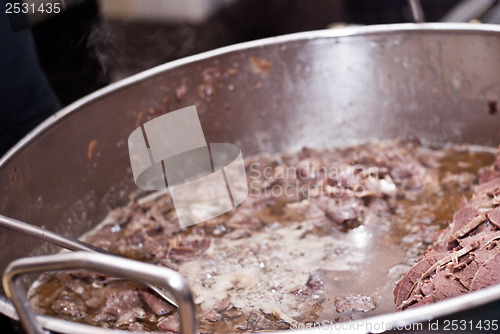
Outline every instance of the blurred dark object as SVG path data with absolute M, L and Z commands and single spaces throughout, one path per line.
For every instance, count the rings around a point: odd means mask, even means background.
M 95 45 L 89 44 L 88 40 L 93 28 L 99 21 L 98 7 L 95 0 L 86 0 L 62 13 L 43 22 L 32 28 L 33 33 L 41 65 L 45 71 L 54 90 L 64 106 L 108 84 L 109 80 L 96 57 Z
M 24 30 L 29 28 L 29 23 L 28 18 L 25 14 L 20 11 L 17 14 L 14 8 L 21 8 L 23 1 L 21 0 L 4 0 L 5 8 L 5 12 L 9 20 L 12 32 L 16 32 Z
M 347 12 L 347 22 L 357 24 L 364 24 L 362 25 L 375 24 L 402 23 L 413 22 L 409 3 L 405 0 L 346 0 Z M 456 4 L 460 1 L 456 0 L 420 0 L 425 18 L 425 22 L 436 22 L 452 8 Z
M 25 333 L 24 329 L 22 327 L 19 322 L 13 320 L 7 317 L 2 314 L 0 314 L 0 327 L 2 330 L 2 334 L 21 334 Z
M 220 9 L 204 22 L 198 24 L 173 22 L 108 20 L 103 22 L 95 30 L 93 35 L 95 44 L 106 46 L 101 54 L 103 54 L 104 67 L 110 71 L 114 81 L 130 75 L 169 61 L 232 44 L 268 37 L 309 30 L 325 29 L 332 22 L 341 21 L 345 19 L 344 1 L 332 0 L 254 0 L 250 1 L 235 1 Z
M 92 41 L 103 47 L 99 54 L 102 59 L 104 68 L 111 73 L 111 79 L 114 81 L 166 62 L 216 48 L 236 43 L 303 31 L 324 29 L 333 23 L 364 24 L 404 23 L 413 21 L 410 6 L 407 0 L 253 0 L 249 1 L 234 1 L 222 7 L 207 20 L 198 24 L 160 22 L 113 20 L 103 20 L 94 32 Z M 427 21 L 436 21 L 458 2 L 458 0 L 421 0 L 424 13 Z
M 3 108 L 0 112 L 0 157 L 30 130 L 59 109 L 60 105 L 52 91 L 47 79 L 38 62 L 36 52 L 30 30 L 15 32 L 13 31 L 6 13 L 2 12 L 0 16 L 0 47 L 2 51 L 0 55 L 0 104 Z
M 461 0 L 448 12 L 439 20 L 443 22 L 463 22 L 476 21 L 484 23 L 496 24 L 500 24 L 500 1 L 496 0 Z
M 36 26 L 33 31 L 41 63 L 62 103 L 65 105 L 107 84 L 163 63 L 216 48 L 241 42 L 302 31 L 324 29 L 332 23 L 341 22 L 351 24 L 374 24 L 412 22 L 411 10 L 407 0 L 243 0 L 230 2 L 211 15 L 207 20 L 197 24 L 156 20 L 150 21 L 114 20 L 100 18 L 96 0 L 88 0 L 51 19 Z M 421 0 L 426 21 L 437 21 L 459 1 L 455 0 Z

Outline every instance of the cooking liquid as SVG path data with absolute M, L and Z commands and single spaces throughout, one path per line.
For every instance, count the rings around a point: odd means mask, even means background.
M 394 311 L 393 291 L 395 283 L 420 257 L 442 228 L 449 223 L 463 196 L 469 197 L 472 191 L 467 185 L 477 176 L 479 168 L 489 165 L 495 160 L 491 152 L 463 148 L 459 150 L 446 148 L 438 166 L 428 170 L 438 176 L 439 188 L 429 186 L 416 193 L 413 197 L 396 197 L 388 200 L 389 212 L 361 225 L 342 229 L 332 224 L 326 225 L 310 220 L 299 222 L 288 220 L 280 204 L 262 209 L 256 214 L 268 222 L 266 227 L 243 239 L 227 240 L 223 236 L 213 238 L 210 248 L 194 260 L 182 263 L 178 269 L 188 280 L 196 296 L 197 310 L 200 314 L 217 305 L 217 301 L 229 296 L 233 307 L 242 311 L 224 315 L 215 323 L 201 321 L 199 325 L 201 331 L 222 332 L 247 331 L 241 325 L 248 317 L 247 311 L 253 309 L 276 315 L 295 326 L 299 323 L 330 321 L 346 321 Z M 40 311 L 48 315 L 57 316 L 51 307 L 50 299 L 62 288 L 55 277 L 48 275 L 31 288 L 32 301 Z M 323 283 L 323 294 L 314 298 L 289 292 L 304 285 L 313 271 Z M 108 285 L 110 292 L 140 284 L 112 280 Z M 342 310 L 342 302 L 350 300 L 371 301 L 357 306 L 358 310 Z M 104 298 L 93 308 L 88 308 L 86 318 L 72 320 L 91 323 Z M 149 329 L 158 330 L 151 322 L 138 320 Z M 459 182 L 460 177 L 469 178 L 467 182 Z

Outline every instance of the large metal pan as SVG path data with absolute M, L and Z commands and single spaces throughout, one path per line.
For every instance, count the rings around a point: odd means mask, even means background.
M 305 145 L 319 147 L 371 140 L 413 137 L 432 143 L 454 142 L 494 146 L 500 143 L 500 115 L 494 112 L 500 96 L 500 26 L 461 24 L 404 24 L 309 32 L 262 40 L 224 48 L 165 64 L 109 86 L 78 101 L 59 112 L 29 134 L 0 160 L 0 212 L 5 215 L 43 226 L 73 237 L 79 236 L 102 220 L 109 209 L 127 202 L 129 193 L 136 190 L 130 170 L 126 139 L 137 126 L 139 115 L 151 108 L 160 108 L 160 112 L 197 104 L 207 142 L 231 142 L 240 146 L 244 155 L 266 151 L 295 150 Z M 474 306 L 487 308 L 500 300 L 500 286 L 489 290 L 384 318 L 404 321 L 419 321 L 466 311 Z M 57 250 L 17 233 L 0 230 L 0 271 L 12 260 L 30 255 L 53 253 Z M 78 331 L 78 326 L 61 325 L 61 321 L 45 319 L 44 324 L 48 329 Z M 0 312 L 15 318 L 13 306 L 2 291 L 0 298 Z M 219 82 L 208 83 L 202 72 L 213 67 L 222 74 Z M 253 55 L 271 61 L 272 66 L 254 67 L 249 60 Z M 185 96 L 178 88 L 187 89 Z

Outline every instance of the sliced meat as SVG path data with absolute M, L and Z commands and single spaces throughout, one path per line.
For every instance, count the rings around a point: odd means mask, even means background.
M 496 228 L 500 229 L 500 209 L 497 208 L 497 209 L 490 210 L 487 215 L 488 218 L 492 225 L 493 224 Z
M 482 171 L 480 180 L 482 183 L 474 188 L 474 193 L 470 202 L 463 201 L 462 205 L 453 216 L 453 221 L 442 233 L 433 246 L 433 250 L 426 253 L 423 260 L 416 264 L 410 271 L 397 285 L 395 290 L 396 304 L 399 309 L 421 305 L 432 299 L 437 301 L 454 297 L 490 286 L 494 284 L 500 283 L 500 249 L 498 245 L 500 238 L 500 173 L 500 156 L 498 156 L 495 165 Z M 427 269 L 428 281 L 432 283 L 434 290 L 430 293 L 427 281 L 417 277 L 427 268 L 431 268 L 428 262 L 429 256 L 434 256 L 438 249 L 445 249 L 450 252 L 443 261 L 437 262 L 433 270 Z
M 434 303 L 436 300 L 434 294 L 431 294 L 431 295 L 423 297 L 420 295 L 414 295 L 412 300 L 409 300 L 408 306 L 407 307 L 408 309 L 412 308 L 426 305 Z
M 141 298 L 156 315 L 164 315 L 175 311 L 175 307 L 165 301 L 166 300 L 161 299 L 151 292 L 147 290 L 139 290 L 138 292 Z
M 176 247 L 174 247 L 170 250 L 169 257 L 171 259 L 178 262 L 186 262 L 191 260 L 208 249 L 210 245 L 210 239 L 206 238 L 199 240 L 187 241 L 183 241 Z
M 473 219 L 479 214 L 477 210 L 477 209 L 474 208 L 469 206 L 466 206 L 460 209 L 454 214 L 452 223 L 450 225 L 451 234 L 452 236 L 459 231 L 464 227 Z
M 462 286 L 463 286 L 467 289 L 470 290 L 472 281 L 476 272 L 478 269 L 480 265 L 479 264 L 476 260 L 472 260 L 472 261 L 462 268 L 463 269 L 453 271 L 454 276 L 458 279 Z
M 159 329 L 176 333 L 180 333 L 180 324 L 177 315 L 169 315 L 171 316 L 161 317 L 159 320 L 157 326 Z
M 465 174 L 491 158 L 485 155 L 471 163 L 460 158 L 457 166 L 456 152 L 449 155 L 445 150 L 434 150 L 412 142 L 368 144 L 324 150 L 306 148 L 297 153 L 253 156 L 244 159 L 249 185 L 249 196 L 236 209 L 203 223 L 180 229 L 171 195 L 152 194 L 138 200 L 132 199 L 127 207 L 115 210 L 107 218 L 108 224 L 100 226 L 87 240 L 126 257 L 171 268 L 180 272 L 187 278 L 195 296 L 200 332 L 249 332 L 288 329 L 293 322 L 305 323 L 319 321 L 325 316 L 344 321 L 366 316 L 358 313 L 370 312 L 378 306 L 386 307 L 392 303 L 385 294 L 360 295 L 356 287 L 386 284 L 384 280 L 401 277 L 397 270 L 386 276 L 379 259 L 386 259 L 409 268 L 434 238 L 439 225 L 450 218 L 450 208 L 459 200 L 454 190 L 472 189 L 473 174 Z M 146 330 L 176 333 L 180 331 L 178 315 L 175 309 L 141 284 L 112 278 L 73 273 L 54 277 L 56 282 L 44 295 L 43 291 L 31 300 L 50 315 L 56 310 L 64 317 L 105 327 L 141 331 Z M 395 296 L 404 307 L 414 307 L 433 302 L 438 298 L 448 298 L 453 291 L 463 292 L 452 284 L 460 284 L 468 291 L 479 268 L 496 255 L 497 239 L 487 244 L 498 230 L 494 213 L 489 214 L 488 224 L 474 219 L 500 204 L 494 183 L 489 193 L 479 193 L 462 207 L 478 210 L 470 220 L 465 212 L 457 214 L 454 234 L 449 230 L 441 245 L 428 252 L 423 262 L 400 280 Z M 198 91 L 203 98 L 213 97 L 228 72 L 208 67 L 202 73 L 203 81 Z M 457 289 L 450 292 L 436 293 L 435 285 L 449 285 Z M 161 107 L 146 111 L 148 118 L 159 116 Z M 498 161 L 487 179 L 492 182 L 500 166 Z M 377 245 L 372 252 L 360 252 L 373 242 Z M 373 276 L 360 274 L 364 270 L 372 270 L 377 267 Z M 449 160 L 453 160 L 447 179 L 445 173 Z M 327 299 L 326 295 L 337 295 L 337 300 Z
M 448 255 L 447 253 L 438 253 L 423 259 L 413 266 L 410 270 L 397 284 L 395 291 L 395 302 L 398 307 L 405 301 L 407 300 L 415 287 L 416 284 L 431 267 L 433 265 L 438 261 Z
M 435 291 L 434 289 L 435 299 L 438 300 L 442 300 L 450 298 L 455 297 L 468 292 L 468 289 L 463 286 L 448 270 L 443 270 L 432 276 L 432 282 L 434 285 Z
M 94 321 L 98 322 L 103 321 L 109 322 L 110 321 L 115 321 L 122 315 L 136 307 L 141 307 L 142 303 L 136 290 L 123 290 L 110 294 L 106 299 L 105 303 L 101 309 L 94 318 Z
M 67 316 L 77 319 L 81 319 L 87 317 L 87 307 L 85 303 L 79 296 L 74 293 L 63 291 L 58 297 L 52 304 L 52 310 L 56 313 L 60 315 Z
M 235 329 L 242 331 L 254 330 L 258 331 L 281 330 L 285 330 L 290 328 L 290 324 L 281 320 L 281 319 L 258 312 L 252 312 L 246 320 L 235 325 Z
M 471 286 L 471 291 L 475 291 L 481 289 L 497 284 L 500 284 L 500 253 L 498 253 L 494 256 L 478 269 L 472 281 Z
M 500 194 L 500 178 L 494 178 L 487 182 L 483 183 L 482 183 L 476 187 L 475 186 L 474 192 L 479 194 L 480 193 L 484 193 L 492 197 L 496 195 Z
M 308 178 L 312 179 L 317 178 L 321 175 L 319 175 L 322 165 L 319 159 L 315 158 L 305 158 L 298 163 L 296 167 L 298 177 L 303 178 Z
M 362 205 L 356 201 L 352 201 L 347 203 L 343 203 L 337 206 L 330 206 L 326 207 L 325 212 L 326 217 L 327 217 L 334 222 L 338 224 L 341 224 L 348 221 L 356 221 L 361 222 L 363 219 L 363 214 L 364 210 Z

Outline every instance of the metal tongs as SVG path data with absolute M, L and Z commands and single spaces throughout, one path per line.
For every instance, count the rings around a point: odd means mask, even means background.
M 179 308 L 182 333 L 196 334 L 196 320 L 192 294 L 187 284 L 182 276 L 173 270 L 124 258 L 113 254 L 103 249 L 79 240 L 64 236 L 52 231 L 11 218 L 0 215 L 0 226 L 53 244 L 74 251 L 83 251 L 88 253 L 62 254 L 17 260 L 10 264 L 5 272 L 3 283 L 15 306 L 18 311 L 21 320 L 30 334 L 43 333 L 34 320 L 33 314 L 25 295 L 15 294 L 15 290 L 24 290 L 17 279 L 21 274 L 66 269 L 79 269 L 100 270 L 109 274 L 122 276 L 128 279 L 140 281 L 151 289 L 168 302 Z M 166 288 L 158 286 L 163 284 Z M 150 283 L 151 279 L 156 283 Z

